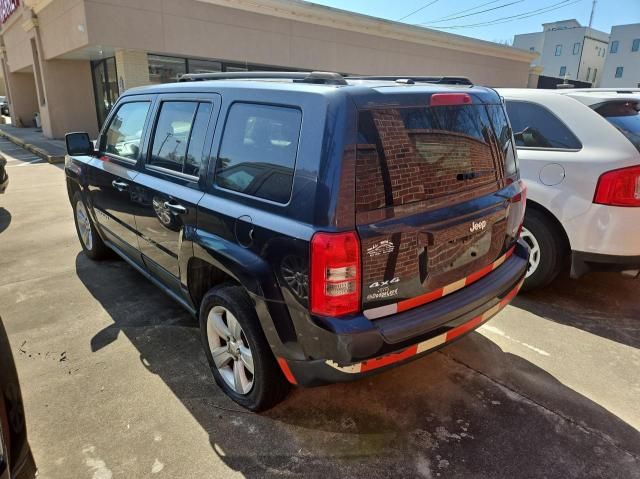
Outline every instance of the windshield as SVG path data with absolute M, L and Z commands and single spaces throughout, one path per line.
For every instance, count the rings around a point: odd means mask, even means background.
M 597 112 L 605 118 L 627 137 L 640 152 L 640 100 L 623 100 L 621 101 L 614 101 L 596 105 L 595 110 Z

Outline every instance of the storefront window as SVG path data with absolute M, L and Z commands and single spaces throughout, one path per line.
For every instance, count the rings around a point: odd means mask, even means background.
M 194 59 L 188 59 L 187 63 L 188 69 L 188 73 L 207 73 L 222 72 L 222 63 L 217 61 L 213 61 Z
M 111 57 L 105 59 L 91 62 L 92 73 L 97 115 L 98 119 L 98 123 L 101 127 L 119 95 L 119 91 L 115 58 Z
M 163 83 L 176 82 L 182 74 L 187 73 L 186 59 L 182 58 L 148 54 L 149 72 L 150 84 L 158 84 Z

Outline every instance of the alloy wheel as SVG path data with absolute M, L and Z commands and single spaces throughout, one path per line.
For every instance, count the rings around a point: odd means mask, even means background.
M 87 213 L 86 208 L 82 200 L 76 203 L 76 218 L 81 240 L 83 244 L 87 250 L 91 250 L 93 246 L 93 239 L 90 219 Z
M 540 256 L 541 252 L 539 243 L 531 231 L 523 227 L 521 233 L 521 237 L 529 246 L 531 251 L 530 253 L 529 262 L 526 274 L 526 278 L 530 277 L 537 269 L 539 265 L 540 261 Z
M 251 391 L 254 383 L 254 368 L 252 352 L 244 332 L 234 315 L 227 309 L 221 306 L 214 306 L 210 311 L 207 318 L 207 334 L 210 351 L 216 368 L 222 378 L 229 387 L 238 394 L 245 395 Z

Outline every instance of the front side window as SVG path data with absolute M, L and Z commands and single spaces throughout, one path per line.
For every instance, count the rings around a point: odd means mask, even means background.
M 294 108 L 244 103 L 235 103 L 229 111 L 217 161 L 215 182 L 220 187 L 280 203 L 287 203 L 291 195 L 293 177 L 302 118 L 301 112 Z
M 581 143 L 563 122 L 546 108 L 534 103 L 521 101 L 507 101 L 507 110 L 514 133 L 517 147 L 570 149 L 578 149 L 582 147 Z
M 203 150 L 207 127 L 212 108 L 210 103 L 167 101 L 162 104 L 155 130 L 151 152 L 147 164 L 198 177 L 203 158 Z
M 130 102 L 122 104 L 112 118 L 108 127 L 105 133 L 101 150 L 107 153 L 133 160 L 137 160 L 144 127 L 150 105 L 148 101 L 142 102 Z
M 170 101 L 162 104 L 155 131 L 151 153 L 148 164 L 176 171 L 182 172 L 192 125 L 198 104 L 194 102 L 178 102 Z
M 619 45 L 619 41 L 615 40 L 617 41 L 612 41 L 610 47 L 610 53 L 613 54 L 617 53 Z
M 573 55 L 577 55 L 580 51 L 581 42 L 575 42 L 573 48 Z
M 561 77 L 564 77 L 566 73 L 566 66 L 562 66 L 560 69 L 559 74 Z
M 624 70 L 622 66 L 618 66 L 620 67 L 616 67 L 615 74 L 615 78 L 622 78 L 623 74 L 623 70 Z
M 562 53 L 562 46 L 561 44 L 557 44 L 555 48 L 555 56 L 560 56 Z
M 636 52 L 640 50 L 640 39 L 634 39 L 632 43 L 632 52 Z

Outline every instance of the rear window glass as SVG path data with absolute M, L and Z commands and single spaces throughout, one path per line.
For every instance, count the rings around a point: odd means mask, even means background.
M 640 100 L 636 101 L 614 101 L 594 106 L 596 111 L 610 122 L 630 140 L 640 152 Z
M 216 184 L 223 188 L 285 204 L 290 198 L 302 116 L 300 110 L 285 107 L 243 103 L 236 103 L 230 109 L 223 136 L 216 168 Z
M 511 123 L 516 144 L 519 147 L 544 148 L 571 149 L 582 149 L 581 143 L 563 122 L 546 108 L 533 103 L 521 101 L 507 101 L 506 106 L 509 117 Z
M 359 212 L 423 201 L 458 193 L 461 201 L 497 190 L 499 181 L 518 172 L 510 128 L 501 105 L 467 105 L 462 106 L 422 107 L 378 109 L 361 111 L 359 115 L 359 129 L 356 184 L 356 208 Z

